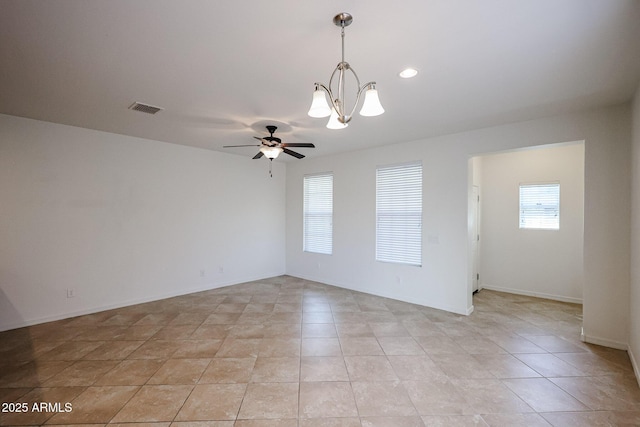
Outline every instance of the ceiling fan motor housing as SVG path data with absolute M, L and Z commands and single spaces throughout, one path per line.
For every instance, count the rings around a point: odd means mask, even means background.
M 270 134 L 270 136 L 263 138 L 265 140 L 271 142 L 276 142 L 274 143 L 279 144 L 281 143 L 281 139 L 273 136 L 274 132 L 277 130 L 277 126 L 271 125 L 267 125 L 266 127 L 268 131 Z

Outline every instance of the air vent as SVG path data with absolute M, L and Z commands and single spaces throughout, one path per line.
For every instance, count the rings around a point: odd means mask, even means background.
M 155 114 L 160 111 L 164 109 L 162 108 L 153 106 L 137 102 L 134 102 L 129 108 L 129 109 L 142 112 L 149 114 Z

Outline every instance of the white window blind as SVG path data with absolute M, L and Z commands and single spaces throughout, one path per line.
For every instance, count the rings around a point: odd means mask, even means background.
M 304 177 L 303 238 L 303 251 L 310 252 L 325 254 L 332 254 L 333 192 L 333 175 L 329 173 L 327 174 L 310 175 Z
M 422 233 L 422 164 L 416 163 L 397 166 L 379 167 L 376 172 L 376 260 L 380 261 L 400 263 L 421 266 Z
M 559 229 L 560 191 L 560 183 L 549 183 L 547 184 L 521 184 L 519 189 L 520 205 L 519 227 L 523 229 L 550 229 L 555 230 Z

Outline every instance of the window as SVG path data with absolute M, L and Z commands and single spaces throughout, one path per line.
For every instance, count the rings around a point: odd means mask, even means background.
M 560 183 L 549 183 L 547 184 L 521 184 L 519 188 L 520 207 L 519 226 L 522 229 L 544 229 L 559 230 Z
M 330 172 L 326 174 L 310 175 L 304 177 L 303 238 L 303 251 L 310 252 L 325 254 L 332 254 L 332 230 L 333 198 L 333 176 Z
M 376 260 L 380 261 L 400 263 L 421 266 L 422 234 L 422 164 L 416 163 L 387 167 L 379 167 L 376 172 Z

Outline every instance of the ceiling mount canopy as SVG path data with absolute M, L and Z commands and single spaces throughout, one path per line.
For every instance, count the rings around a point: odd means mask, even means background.
M 345 61 L 344 48 L 345 27 L 352 23 L 353 17 L 348 13 L 344 12 L 337 15 L 332 19 L 335 25 L 341 27 L 342 51 L 342 58 L 331 75 L 328 87 L 321 83 L 316 82 L 311 108 L 308 112 L 309 116 L 317 118 L 330 117 L 327 128 L 334 129 L 341 129 L 347 127 L 359 102 L 361 95 L 365 92 L 365 98 L 359 114 L 366 116 L 376 116 L 385 112 L 380 102 L 375 86 L 377 82 L 373 81 L 361 85 L 358 77 L 353 68 Z M 346 106 L 344 88 L 347 71 L 350 71 L 355 78 L 358 88 L 354 104 L 349 110 Z M 326 95 L 329 96 L 330 103 L 327 103 Z M 337 81 L 334 87 L 334 79 L 337 75 Z

